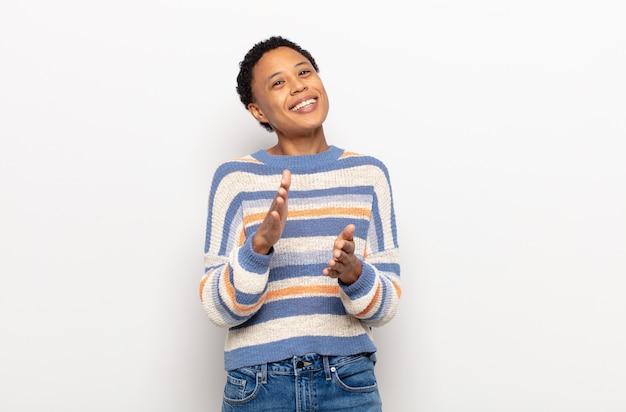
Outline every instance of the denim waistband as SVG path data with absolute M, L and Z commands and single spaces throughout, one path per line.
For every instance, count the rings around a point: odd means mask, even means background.
M 337 366 L 354 361 L 355 359 L 363 356 L 370 357 L 371 353 L 366 353 L 354 355 L 340 356 L 328 356 L 312 353 L 298 356 L 276 362 L 271 362 L 253 366 L 248 368 L 261 372 L 262 382 L 265 384 L 268 372 L 289 375 L 299 375 L 303 373 L 324 371 L 325 376 L 327 381 L 331 379 L 331 373 L 334 369 Z

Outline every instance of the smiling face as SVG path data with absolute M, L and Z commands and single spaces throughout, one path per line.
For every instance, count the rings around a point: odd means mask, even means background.
M 252 92 L 255 100 L 248 105 L 248 110 L 258 121 L 269 123 L 273 128 L 279 137 L 309 135 L 321 127 L 328 113 L 329 107 L 328 97 L 323 84 L 315 69 L 309 60 L 300 53 L 288 47 L 279 47 L 264 54 L 254 67 L 253 71 Z

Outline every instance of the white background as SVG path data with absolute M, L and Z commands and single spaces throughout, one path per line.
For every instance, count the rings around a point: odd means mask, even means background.
M 142 0 L 76 1 L 4 1 L 0 7 L 0 411 L 13 412 L 42 410 L 63 412 L 120 411 L 197 412 L 219 410 L 223 382 L 222 353 L 224 331 L 210 324 L 199 301 L 207 196 L 212 173 L 220 161 L 273 145 L 275 136 L 264 131 L 242 107 L 234 89 L 239 60 L 255 42 L 278 33 L 312 51 L 332 101 L 325 130 L 330 144 L 375 155 L 388 164 L 393 183 L 402 253 L 403 296 L 397 318 L 374 333 L 379 347 L 378 376 L 386 412 L 626 411 L 626 383 L 626 256 L 626 14 L 621 1 L 409 1 L 342 2 Z

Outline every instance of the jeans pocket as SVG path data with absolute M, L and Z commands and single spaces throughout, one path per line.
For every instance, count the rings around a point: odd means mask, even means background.
M 374 371 L 374 363 L 368 356 L 357 356 L 353 361 L 342 363 L 331 367 L 334 381 L 344 390 L 350 392 L 372 392 L 377 390 L 377 383 Z
M 225 402 L 232 404 L 242 404 L 254 399 L 259 390 L 260 384 L 260 379 L 259 372 L 246 368 L 241 368 L 234 370 L 228 371 L 225 384 L 223 397 Z

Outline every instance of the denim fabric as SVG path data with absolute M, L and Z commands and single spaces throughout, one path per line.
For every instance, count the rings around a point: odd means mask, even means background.
M 382 412 L 382 404 L 374 372 L 374 358 L 368 354 L 348 356 L 320 356 L 316 354 L 309 354 L 275 363 L 270 363 L 228 371 L 224 392 L 222 412 L 260 412 L 264 411 L 279 412 Z

